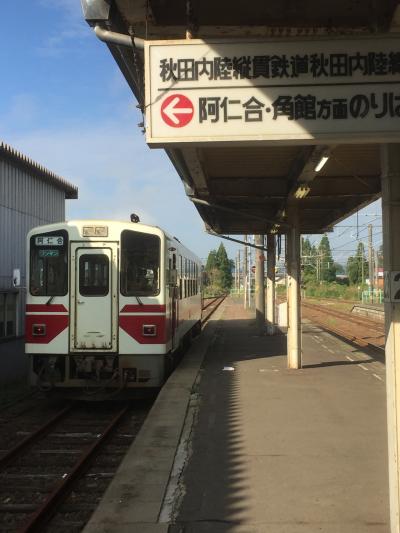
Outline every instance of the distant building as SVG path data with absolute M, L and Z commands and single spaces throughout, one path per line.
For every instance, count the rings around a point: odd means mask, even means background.
M 65 200 L 78 198 L 78 188 L 67 181 L 46 169 L 4 143 L 0 143 L 0 357 L 5 351 L 14 353 L 14 349 L 8 341 L 13 341 L 24 334 L 24 317 L 26 274 L 26 235 L 31 228 L 40 225 L 65 220 Z M 19 270 L 21 279 L 21 288 L 14 287 L 13 277 Z M 3 375 L 3 365 L 0 360 L 0 382 Z
M 374 281 L 374 288 L 377 289 L 384 289 L 384 271 L 383 267 L 379 267 L 375 270 Z M 366 284 L 370 286 L 370 281 L 368 277 L 366 280 Z

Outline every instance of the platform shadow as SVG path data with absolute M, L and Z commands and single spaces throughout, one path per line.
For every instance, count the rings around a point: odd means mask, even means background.
M 238 307 L 232 306 L 228 315 L 237 317 L 216 325 L 214 340 L 205 357 L 202 368 L 202 376 L 196 393 L 201 405 L 191 441 L 192 454 L 182 480 L 185 491 L 175 522 L 169 526 L 169 533 L 228 533 L 244 527 L 252 522 L 250 503 L 252 499 L 252 482 L 249 473 L 248 457 L 244 444 L 242 403 L 240 397 L 240 372 L 237 367 L 244 364 L 245 373 L 258 367 L 252 362 L 268 358 L 277 358 L 276 364 L 285 369 L 286 343 L 286 335 L 270 336 L 259 335 L 254 320 L 242 318 L 244 314 Z
M 319 363 L 311 364 L 303 364 L 302 367 L 304 369 L 320 368 L 324 367 L 347 366 L 363 364 L 369 364 L 375 362 L 374 358 L 368 360 L 360 360 L 356 361 L 343 360 L 327 361 Z

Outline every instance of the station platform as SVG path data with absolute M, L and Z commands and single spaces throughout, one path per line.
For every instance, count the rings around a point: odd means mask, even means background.
M 160 393 L 140 432 L 86 528 L 85 533 L 115 532 L 146 533 L 315 533 L 389 533 L 385 375 L 384 365 L 358 349 L 309 323 L 303 323 L 303 370 L 286 369 L 286 336 L 281 334 L 270 337 L 257 334 L 253 313 L 244 310 L 241 302 L 228 297 L 217 311 Z

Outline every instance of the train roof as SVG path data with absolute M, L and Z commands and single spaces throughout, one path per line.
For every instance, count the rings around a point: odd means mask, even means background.
M 177 237 L 173 236 L 158 226 L 145 224 L 140 222 L 120 221 L 116 220 L 100 219 L 74 219 L 71 220 L 38 226 L 31 229 L 27 236 L 29 236 L 38 232 L 49 232 L 64 227 L 68 227 L 88 225 L 104 225 L 116 227 L 120 226 L 129 229 L 140 228 L 141 231 L 145 232 L 149 230 L 159 232 L 163 234 L 168 238 L 177 242 L 179 246 L 185 249 L 185 251 L 189 252 L 201 262 L 194 252 L 185 246 Z

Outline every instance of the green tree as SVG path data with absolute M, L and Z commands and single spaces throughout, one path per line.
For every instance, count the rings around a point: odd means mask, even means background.
M 359 241 L 357 248 L 355 256 L 350 256 L 348 259 L 346 268 L 350 283 L 355 284 L 363 284 L 368 274 L 368 263 L 365 256 L 365 249 L 363 243 Z
M 234 267 L 234 262 L 228 258 L 224 245 L 221 243 L 217 250 L 211 250 L 208 255 L 205 270 L 205 283 L 216 291 L 229 289 L 232 285 L 232 264 Z
M 220 270 L 222 279 L 221 280 L 223 289 L 229 289 L 232 285 L 232 275 L 231 264 L 229 259 L 225 248 L 222 242 L 221 242 L 216 254 L 217 262 L 218 269 Z
M 308 238 L 302 238 L 301 244 L 302 256 L 302 278 L 305 283 L 312 282 L 316 280 L 316 251 L 315 246 L 311 245 L 311 244 Z
M 350 256 L 347 261 L 347 263 L 346 268 L 348 277 L 351 284 L 357 284 L 359 283 L 359 279 L 358 266 L 357 258 L 353 256 Z
M 217 254 L 216 250 L 211 250 L 208 255 L 205 269 L 206 271 L 210 271 L 216 268 L 218 268 L 217 255 Z
M 319 244 L 318 248 L 318 252 L 320 263 L 320 280 L 323 281 L 330 282 L 335 281 L 336 277 L 336 267 L 332 255 L 329 240 L 325 233 Z
M 378 267 L 383 267 L 383 245 L 380 245 L 378 252 Z

